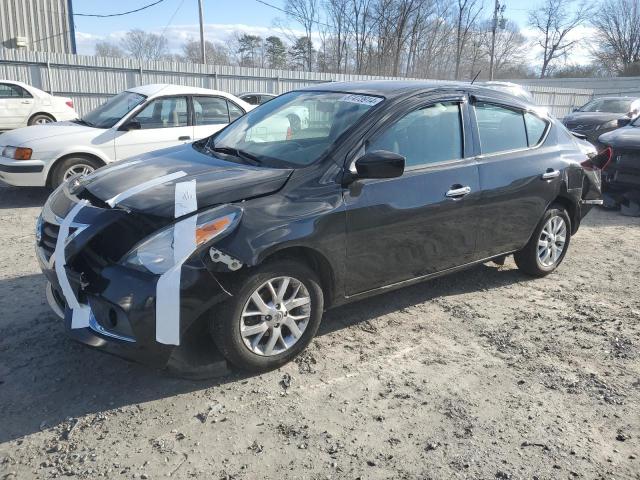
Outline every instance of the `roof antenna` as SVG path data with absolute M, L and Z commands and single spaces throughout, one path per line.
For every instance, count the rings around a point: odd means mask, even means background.
M 471 83 L 472 86 L 473 84 L 480 74 L 481 72 L 481 70 L 479 70 L 472 80 Z

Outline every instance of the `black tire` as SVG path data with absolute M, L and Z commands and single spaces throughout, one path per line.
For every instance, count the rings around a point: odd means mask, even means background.
M 240 279 L 233 297 L 214 310 L 210 325 L 210 331 L 214 342 L 221 352 L 230 363 L 243 370 L 254 372 L 260 372 L 275 369 L 290 361 L 308 345 L 315 335 L 321 322 L 323 307 L 323 293 L 317 275 L 304 263 L 291 260 L 273 260 L 251 270 Z M 241 325 L 241 318 L 243 310 L 253 292 L 270 279 L 284 276 L 291 277 L 301 282 L 307 290 L 311 299 L 310 308 L 310 316 L 306 327 L 296 343 L 283 352 L 269 356 L 264 356 L 253 352 L 244 342 L 240 331 Z
M 30 126 L 38 124 L 48 123 L 55 122 L 55 120 L 52 116 L 45 114 L 37 114 L 35 115 L 34 115 L 29 119 L 28 124 Z
M 562 262 L 569 248 L 571 236 L 571 220 L 566 210 L 562 205 L 553 203 L 547 210 L 538 224 L 531 238 L 525 247 L 514 254 L 514 259 L 516 264 L 521 271 L 535 277 L 542 277 L 547 275 L 554 271 Z M 565 223 L 566 231 L 564 247 L 557 260 L 550 265 L 545 265 L 541 263 L 538 252 L 538 244 L 543 230 L 550 219 L 557 216 L 561 217 Z
M 60 184 L 64 182 L 66 173 L 71 167 L 86 166 L 96 170 L 104 165 L 101 162 L 91 157 L 77 156 L 73 157 L 69 157 L 57 162 L 54 166 L 50 176 L 50 186 L 53 188 L 57 188 Z

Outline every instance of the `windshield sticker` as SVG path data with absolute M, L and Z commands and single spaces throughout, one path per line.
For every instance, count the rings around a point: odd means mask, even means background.
M 364 95 L 348 94 L 344 96 L 338 101 L 360 104 L 364 105 L 373 106 L 377 104 L 383 100 L 382 98 L 372 96 Z

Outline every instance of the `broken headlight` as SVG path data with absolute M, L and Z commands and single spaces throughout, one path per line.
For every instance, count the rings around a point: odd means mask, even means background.
M 231 232 L 239 222 L 242 214 L 242 209 L 236 207 L 224 206 L 197 214 L 194 231 L 186 233 L 194 238 L 183 239 L 176 239 L 177 230 L 175 225 L 189 219 L 184 218 L 164 229 L 149 236 L 134 247 L 123 259 L 121 263 L 127 266 L 139 269 L 143 269 L 155 274 L 163 274 L 182 259 L 176 258 L 175 244 L 177 240 L 186 240 L 192 246 L 194 250 Z M 180 235 L 185 235 L 183 228 Z

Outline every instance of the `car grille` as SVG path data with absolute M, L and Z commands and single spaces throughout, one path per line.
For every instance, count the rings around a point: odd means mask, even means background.
M 60 227 L 58 225 L 46 222 L 42 222 L 41 229 L 41 237 L 39 245 L 43 250 L 45 255 L 45 259 L 49 261 L 55 250 Z M 74 232 L 76 228 L 70 228 L 69 230 L 70 234 Z

